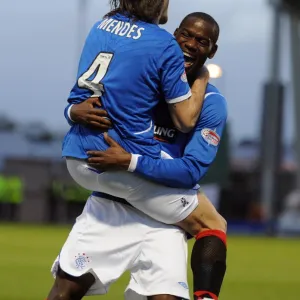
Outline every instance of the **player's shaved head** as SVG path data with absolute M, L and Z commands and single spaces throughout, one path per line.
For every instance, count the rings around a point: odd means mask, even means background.
M 164 1 L 160 0 L 110 0 L 111 10 L 112 11 L 105 16 L 111 16 L 117 13 L 126 14 L 130 17 L 149 23 L 158 23 L 161 16 L 164 5 Z
M 196 12 L 188 15 L 184 18 L 180 25 L 176 30 L 174 34 L 178 43 L 180 46 L 183 52 L 185 60 L 185 66 L 189 81 L 190 83 L 195 78 L 199 69 L 203 66 L 207 59 L 213 58 L 216 53 L 218 48 L 217 41 L 219 37 L 220 28 L 218 24 L 213 17 L 205 13 L 201 12 Z
M 203 12 L 195 12 L 186 16 L 182 21 L 179 27 L 180 28 L 184 27 L 187 22 L 191 20 L 189 19 L 197 19 L 205 22 L 211 26 L 212 27 L 213 35 L 211 38 L 215 44 L 218 40 L 220 32 L 220 28 L 219 25 L 215 19 L 211 16 L 210 15 Z

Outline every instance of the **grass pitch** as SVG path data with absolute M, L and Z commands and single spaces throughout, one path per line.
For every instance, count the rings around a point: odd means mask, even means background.
M 275 239 L 244 237 L 230 237 L 228 241 L 228 270 L 220 298 L 220 300 L 251 300 L 255 299 L 262 300 L 298 299 L 300 290 L 300 240 L 284 239 Z M 45 299 L 53 281 L 49 270 L 71 227 L 14 225 L 0 224 L 0 300 L 41 300 Z M 112 300 L 123 299 L 123 292 L 127 284 L 129 277 L 126 273 L 111 289 L 108 295 L 100 297 L 88 297 L 84 299 L 95 299 Z M 191 284 L 191 274 L 189 270 L 189 276 Z

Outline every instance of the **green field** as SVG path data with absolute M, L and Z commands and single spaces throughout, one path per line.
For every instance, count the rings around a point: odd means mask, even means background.
M 228 241 L 228 271 L 220 300 L 243 300 L 264 299 L 268 300 L 297 299 L 300 290 L 300 240 L 230 237 Z M 42 300 L 46 297 L 52 283 L 52 279 L 49 270 L 53 261 L 68 233 L 69 227 L 57 227 L 6 225 L 0 225 L 0 300 Z M 123 299 L 123 292 L 129 277 L 125 275 L 121 280 L 114 285 L 107 296 L 88 298 L 93 299 L 113 300 Z

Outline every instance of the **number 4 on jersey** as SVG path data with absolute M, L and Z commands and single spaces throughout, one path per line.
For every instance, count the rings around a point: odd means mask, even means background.
M 109 66 L 113 57 L 113 53 L 105 53 L 101 52 L 96 58 L 89 68 L 78 80 L 78 86 L 81 88 L 90 89 L 93 93 L 94 94 L 90 96 L 93 97 L 100 97 L 104 91 L 104 88 L 102 83 L 101 82 L 105 76 L 107 72 Z M 90 79 L 91 76 L 95 74 L 96 73 L 95 77 L 91 80 Z

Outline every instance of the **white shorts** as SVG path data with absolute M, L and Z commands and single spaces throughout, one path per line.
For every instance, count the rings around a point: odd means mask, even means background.
M 64 272 L 77 277 L 89 272 L 95 276 L 96 281 L 86 295 L 98 295 L 107 293 L 110 286 L 115 281 L 128 269 L 131 273 L 131 279 L 125 293 L 125 298 L 131 300 L 146 300 L 149 295 L 169 294 L 189 300 L 189 292 L 187 282 L 187 245 L 185 233 L 177 227 L 160 223 L 132 207 L 97 197 L 90 196 L 82 213 L 77 219 L 59 255 L 52 266 L 52 273 L 55 277 L 59 265 Z
M 79 185 L 88 190 L 105 193 L 116 197 L 123 198 L 136 208 L 153 218 L 161 222 L 168 224 L 175 224 L 183 220 L 191 214 L 198 205 L 197 189 L 188 190 L 168 187 L 151 182 L 137 175 L 126 171 L 110 172 L 99 172 L 88 165 L 85 161 L 71 158 L 67 158 L 67 167 L 69 172 L 72 177 Z

